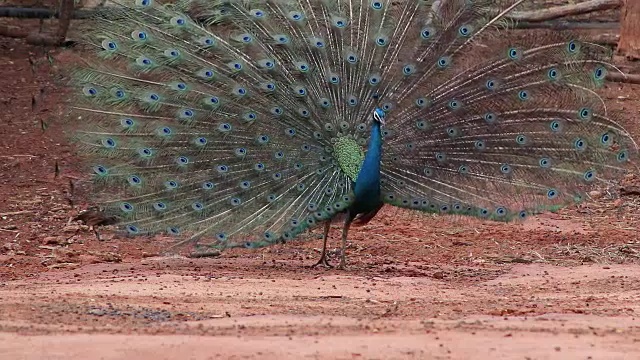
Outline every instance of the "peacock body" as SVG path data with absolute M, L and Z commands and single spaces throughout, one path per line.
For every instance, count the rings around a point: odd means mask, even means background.
M 280 0 L 205 2 L 190 1 L 171 5 L 160 5 L 151 0 L 121 0 L 119 9 L 95 21 L 88 38 L 98 54 L 75 74 L 74 127 L 80 148 L 91 163 L 99 203 L 130 235 L 164 233 L 180 236 L 181 242 L 206 238 L 216 247 L 261 247 L 293 239 L 304 231 L 325 223 L 325 244 L 331 218 L 346 212 L 343 245 L 352 219 L 370 220 L 384 204 L 429 212 L 468 215 L 505 222 L 580 201 L 589 186 L 620 176 L 638 148 L 593 89 L 602 85 L 607 71 L 616 71 L 605 48 L 564 34 L 548 33 L 517 39 L 502 30 L 509 23 L 505 16 L 524 0 L 497 11 L 490 0 L 365 0 Z

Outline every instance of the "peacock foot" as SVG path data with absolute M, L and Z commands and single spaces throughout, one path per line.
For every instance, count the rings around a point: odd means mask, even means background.
M 327 256 L 322 256 L 319 260 L 319 261 L 314 264 L 310 266 L 310 268 L 314 268 L 320 265 L 324 266 L 326 268 L 332 268 L 334 267 L 330 264 L 329 263 L 326 257 Z

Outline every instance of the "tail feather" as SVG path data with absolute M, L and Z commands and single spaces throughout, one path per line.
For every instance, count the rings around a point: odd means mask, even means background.
M 546 34 L 539 37 L 533 37 L 519 45 L 506 45 L 501 52 L 494 49 L 477 49 L 483 42 L 479 42 L 458 56 L 484 57 L 485 61 L 472 61 L 470 66 L 453 68 L 450 80 L 436 80 L 434 88 L 423 92 L 418 89 L 407 97 L 420 99 L 422 93 L 426 100 L 424 106 L 401 106 L 400 120 L 390 125 L 386 154 L 383 164 L 386 201 L 397 206 L 474 215 L 496 219 L 510 220 L 583 199 L 584 189 L 598 178 L 604 180 L 617 177 L 624 171 L 629 158 L 637 152 L 637 147 L 626 131 L 608 114 L 605 102 L 593 89 L 602 85 L 607 71 L 618 70 L 608 62 L 609 54 L 599 45 L 578 42 L 568 35 Z M 410 135 L 404 134 L 410 125 L 415 131 Z

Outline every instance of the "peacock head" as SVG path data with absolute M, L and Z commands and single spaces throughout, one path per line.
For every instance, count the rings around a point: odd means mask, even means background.
M 381 127 L 385 125 L 385 117 L 386 113 L 382 110 L 380 108 L 376 108 L 373 113 L 373 120 L 381 125 Z

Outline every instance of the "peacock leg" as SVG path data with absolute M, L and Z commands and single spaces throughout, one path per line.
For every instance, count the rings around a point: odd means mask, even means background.
M 102 241 L 102 240 L 98 231 L 96 228 L 96 226 L 92 226 L 92 229 L 98 241 Z
M 341 259 L 340 263 L 337 268 L 337 269 L 344 270 L 346 267 L 346 246 L 347 236 L 350 225 L 353 220 L 351 214 L 348 210 L 345 222 L 343 227 L 342 236 Z
M 318 262 L 311 266 L 311 268 L 313 268 L 319 265 L 322 265 L 327 268 L 332 268 L 333 266 L 329 264 L 326 255 L 326 251 L 327 245 L 328 235 L 330 228 L 331 221 L 329 220 L 325 222 L 324 234 L 323 239 L 323 245 L 321 257 Z

